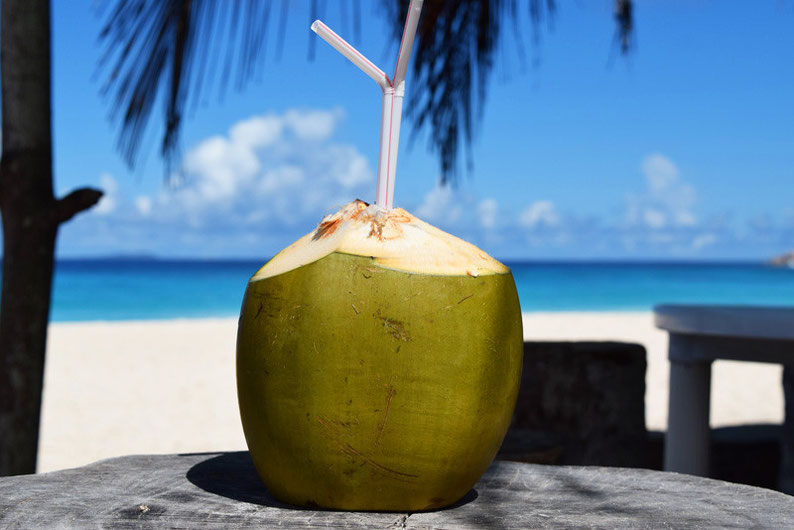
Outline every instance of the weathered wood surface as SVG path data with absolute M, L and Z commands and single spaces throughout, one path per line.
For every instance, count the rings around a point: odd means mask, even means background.
M 474 489 L 455 507 L 433 512 L 408 514 L 392 513 L 349 513 L 300 509 L 282 505 L 268 495 L 255 472 L 247 452 L 125 457 L 103 461 L 81 468 L 38 475 L 0 478 L 0 528 L 144 528 L 148 527 L 193 528 L 347 527 L 352 528 L 540 528 L 569 527 L 625 528 L 790 528 L 794 522 L 794 498 L 772 491 L 690 476 L 636 469 L 545 466 L 502 461 L 494 463 Z

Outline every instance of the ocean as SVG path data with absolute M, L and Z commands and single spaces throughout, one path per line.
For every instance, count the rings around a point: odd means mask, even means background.
M 794 305 L 794 270 L 777 268 L 755 263 L 699 263 L 507 262 L 514 274 L 522 310 L 526 312 L 549 311 L 645 311 L 660 303 L 696 303 Z M 204 261 L 145 259 L 105 259 L 77 260 L 60 260 L 56 265 L 51 317 L 54 321 L 130 320 L 211 317 L 232 317 L 238 315 L 247 280 L 264 263 L 260 261 Z

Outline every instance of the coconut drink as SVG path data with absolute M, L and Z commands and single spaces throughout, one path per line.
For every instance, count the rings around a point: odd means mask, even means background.
M 379 70 L 371 77 L 383 80 L 384 120 L 389 115 L 387 140 L 382 141 L 376 204 L 356 200 L 322 219 L 316 228 L 269 260 L 249 281 L 242 306 L 237 338 L 237 379 L 240 410 L 245 436 L 255 467 L 272 495 L 280 501 L 300 506 L 350 510 L 409 511 L 434 509 L 455 503 L 469 491 L 494 458 L 509 425 L 518 390 L 522 359 L 522 322 L 515 285 L 509 269 L 477 247 L 424 222 L 403 209 L 392 207 L 394 171 L 399 124 L 404 75 L 422 2 L 412 2 L 393 81 Z M 353 48 L 317 21 L 311 28 L 341 51 Z M 348 54 L 378 69 L 357 52 Z

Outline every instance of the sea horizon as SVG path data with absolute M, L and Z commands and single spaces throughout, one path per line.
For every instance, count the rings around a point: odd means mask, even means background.
M 497 260 L 507 265 L 514 264 L 520 265 L 527 264 L 567 264 L 574 263 L 597 264 L 676 264 L 755 265 L 771 265 L 772 257 L 766 258 L 735 258 L 731 257 L 701 258 L 647 257 L 608 258 L 604 257 L 568 257 L 506 258 L 498 256 L 492 256 Z M 70 256 L 56 257 L 56 262 L 172 262 L 184 262 L 255 263 L 263 265 L 273 256 L 263 257 L 254 257 L 236 256 L 228 257 L 206 256 L 166 256 L 154 254 L 108 254 L 104 255 Z M 0 264 L 3 258 L 0 254 Z
M 649 311 L 656 305 L 667 303 L 684 303 L 788 306 L 794 304 L 794 270 L 770 266 L 761 261 L 621 260 L 538 260 L 504 260 L 512 270 L 523 312 L 622 312 Z M 84 321 L 159 320 L 168 319 L 237 317 L 248 279 L 266 262 L 262 259 L 170 258 L 147 256 L 107 256 L 91 258 L 61 258 L 56 261 L 51 312 L 53 322 Z

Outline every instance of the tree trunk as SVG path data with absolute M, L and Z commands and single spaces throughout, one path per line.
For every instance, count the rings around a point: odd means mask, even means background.
M 50 80 L 50 8 L 48 0 L 2 0 L 0 7 L 0 60 L 2 99 L 2 158 L 0 162 L 0 210 L 2 214 L 3 250 L 2 289 L 0 296 L 0 476 L 35 472 L 47 327 L 49 312 L 55 241 L 59 224 L 96 203 L 102 194 L 96 190 L 80 189 L 59 200 L 53 196 L 52 169 Z

